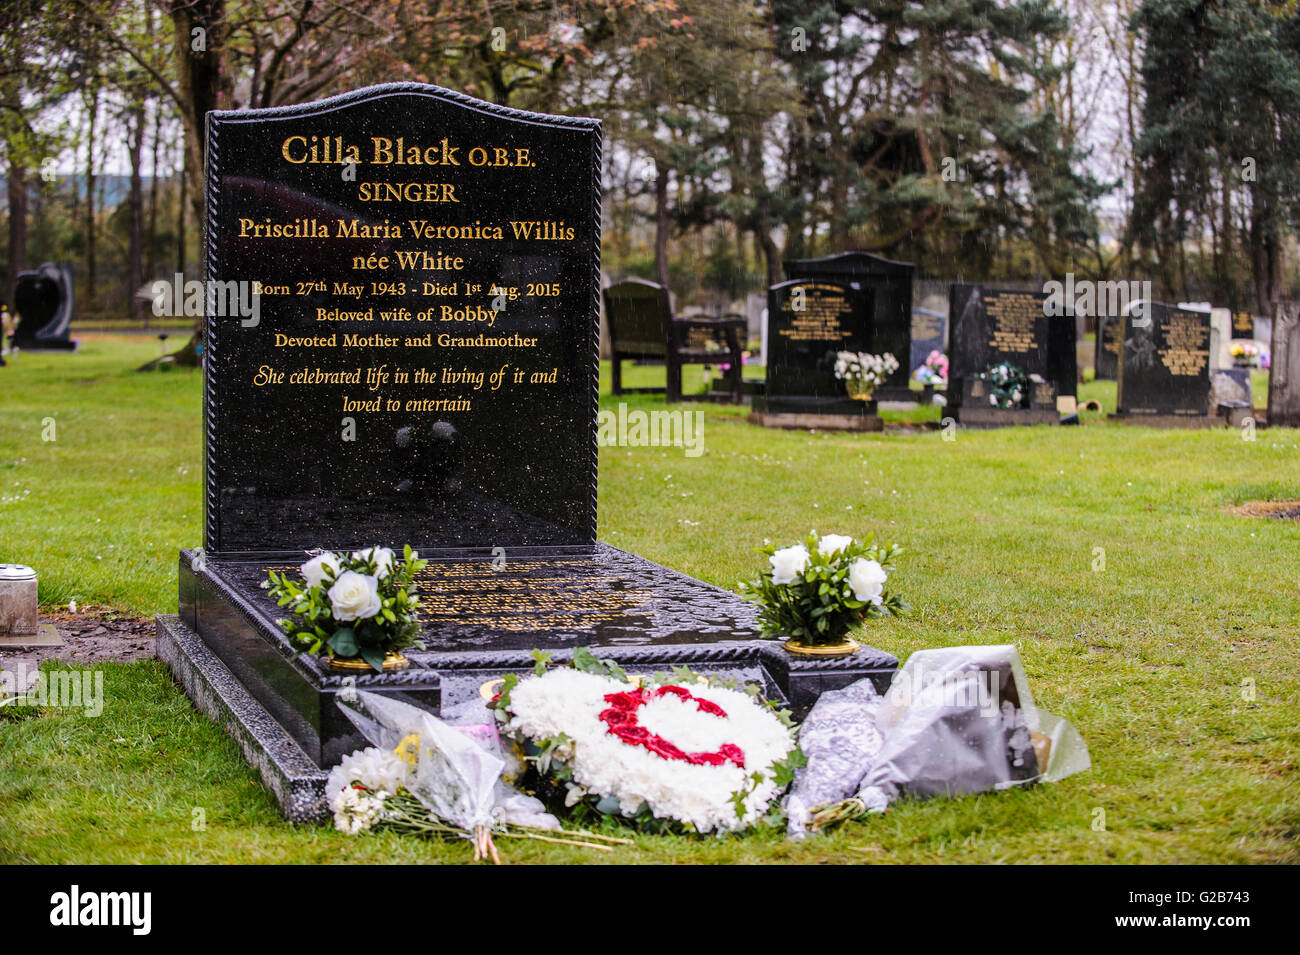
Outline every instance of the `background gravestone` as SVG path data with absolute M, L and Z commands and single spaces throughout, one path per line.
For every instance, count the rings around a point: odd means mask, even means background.
M 74 350 L 77 344 L 68 337 L 74 305 L 74 286 L 71 265 L 46 263 L 36 270 L 19 272 L 15 287 L 15 311 L 19 319 L 10 343 L 18 349 L 26 351 L 55 350 Z
M 950 325 L 949 346 L 950 372 L 953 394 L 962 394 L 961 382 L 982 373 L 990 365 L 1006 361 L 1018 366 L 1028 374 L 1037 374 L 1053 384 L 1058 395 L 1077 397 L 1076 319 L 1072 313 L 1050 317 L 1044 313 L 1048 296 L 1041 292 L 987 289 L 975 284 L 955 283 L 950 287 Z
M 925 309 L 913 309 L 911 331 L 911 353 L 908 368 L 909 375 L 924 363 L 932 351 L 947 352 L 948 316 L 941 313 Z
M 1231 335 L 1232 339 L 1255 339 L 1255 318 L 1249 311 L 1239 311 L 1232 314 Z
M 792 280 L 811 279 L 842 283 L 849 288 L 848 297 L 855 314 L 865 322 L 866 345 L 855 350 L 875 354 L 892 353 L 899 362 L 899 368 L 875 394 L 880 400 L 913 400 L 908 381 L 912 368 L 907 366 L 912 354 L 910 342 L 912 323 L 912 283 L 914 267 L 911 263 L 897 262 L 862 252 L 846 252 L 822 258 L 787 261 L 784 266 L 787 277 Z
M 1179 308 L 1153 301 L 1148 307 L 1148 320 L 1133 316 L 1124 319 L 1124 343 L 1117 388 L 1117 403 L 1119 416 L 1150 417 L 1203 417 L 1208 414 L 1211 391 L 1211 315 L 1207 312 Z
M 754 412 L 769 414 L 818 414 L 861 415 L 866 403 L 848 398 L 844 382 L 835 377 L 834 366 L 838 351 L 869 352 L 871 345 L 869 318 L 871 290 L 852 290 L 847 284 L 825 281 L 793 280 L 770 287 L 768 305 L 767 373 L 765 395 L 754 397 Z
M 1240 367 L 1214 369 L 1212 373 L 1212 403 L 1240 404 L 1248 408 L 1253 407 L 1253 397 L 1250 368 Z
M 1264 316 L 1257 316 L 1253 318 L 1253 324 L 1255 340 L 1266 347 L 1270 347 L 1272 338 L 1272 328 L 1273 322 L 1271 318 Z
M 1210 340 L 1211 370 L 1233 366 L 1233 360 L 1230 354 L 1233 318 L 1231 311 L 1224 307 L 1211 307 L 1210 311 L 1212 332 Z
M 1118 362 L 1122 344 L 1119 336 L 1122 324 L 1121 319 L 1115 316 L 1099 316 L 1097 323 L 1097 329 L 1094 365 L 1095 377 L 1099 380 L 1115 380 L 1118 373 Z
M 1272 362 L 1269 378 L 1268 419 L 1270 425 L 1285 427 L 1300 427 L 1300 302 L 1288 301 L 1278 303 L 1272 326 L 1272 338 L 1271 342 Z

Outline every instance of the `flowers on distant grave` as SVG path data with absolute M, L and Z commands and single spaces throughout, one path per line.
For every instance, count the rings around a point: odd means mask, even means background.
M 1028 396 L 1029 378 L 1022 369 L 1008 362 L 1003 362 L 987 366 L 986 370 L 978 376 L 989 383 L 989 402 L 992 407 L 1008 409 L 1025 407 Z
M 320 552 L 300 566 L 298 580 L 285 572 L 270 571 L 263 588 L 293 616 L 277 621 L 294 643 L 314 656 L 327 649 L 336 657 L 364 659 L 374 670 L 382 670 L 385 655 L 410 647 L 422 647 L 418 617 L 420 603 L 414 578 L 427 564 L 407 544 L 399 561 L 392 549 L 376 546 L 347 554 Z
M 749 351 L 742 351 L 741 360 L 742 367 L 751 364 L 751 355 Z M 730 371 L 732 367 L 730 363 L 722 363 L 717 366 L 719 371 L 724 372 L 724 373 Z
M 937 388 L 944 388 L 947 384 L 949 365 L 948 356 L 939 350 L 932 350 L 929 354 L 924 363 L 914 370 L 912 378 L 919 383 Z
M 878 355 L 842 351 L 837 353 L 834 369 L 835 377 L 844 382 L 849 396 L 869 395 L 885 382 L 899 367 L 899 362 L 891 352 Z
M 1234 340 L 1229 347 L 1229 352 L 1234 361 L 1234 364 L 1240 367 L 1253 367 L 1260 364 L 1261 351 L 1254 341 L 1247 340 Z
M 492 705 L 503 736 L 516 742 L 536 775 L 538 795 L 548 795 L 581 815 L 593 812 L 617 817 L 641 826 L 703 832 L 743 830 L 764 818 L 802 761 L 787 714 L 776 712 L 752 691 L 712 684 L 683 667 L 634 682 L 615 662 L 601 660 L 584 649 L 575 652 L 573 667 L 548 668 L 549 654 L 539 654 L 535 675 L 521 679 L 509 674 Z
M 807 645 L 830 645 L 842 641 L 851 629 L 869 617 L 896 615 L 908 609 L 898 595 L 884 588 L 900 548 L 890 543 L 875 543 L 871 534 L 860 542 L 846 535 L 829 534 L 819 537 L 814 530 L 802 544 L 781 548 L 769 544 L 756 550 L 767 556 L 769 566 L 761 571 L 758 579 L 741 585 L 746 598 L 759 606 L 759 625 L 764 636 L 793 638 Z

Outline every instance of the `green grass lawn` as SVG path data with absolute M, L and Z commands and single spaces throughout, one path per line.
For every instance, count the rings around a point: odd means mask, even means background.
M 893 581 L 916 608 L 912 618 L 874 622 L 866 639 L 904 658 L 915 649 L 965 643 L 1016 642 L 1039 704 L 1070 719 L 1091 746 L 1093 769 L 1058 784 L 1023 791 L 899 805 L 889 814 L 795 846 L 767 833 L 721 839 L 638 838 L 636 846 L 610 854 L 522 843 L 504 846 L 516 861 L 1297 862 L 1300 677 L 1295 666 L 1300 614 L 1300 524 L 1229 515 L 1227 506 L 1254 498 L 1300 498 L 1300 431 L 1260 430 L 1251 442 L 1235 431 L 1163 431 L 1112 424 L 1086 413 L 1084 427 L 943 433 L 921 427 L 875 435 L 767 431 L 745 424 L 743 408 L 694 404 L 706 414 L 703 457 L 688 458 L 675 448 L 605 448 L 600 457 L 601 539 L 727 588 L 756 572 L 762 538 L 796 541 L 809 531 L 883 534 L 908 548 Z M 87 336 L 75 355 L 24 355 L 0 373 L 0 557 L 37 567 L 42 604 L 103 604 L 138 613 L 173 612 L 176 605 L 176 551 L 201 542 L 200 381 L 192 372 L 131 373 L 159 349 L 152 339 Z M 159 862 L 464 861 L 470 849 L 388 835 L 348 838 L 325 828 L 287 826 L 229 739 L 193 709 L 159 662 L 104 667 L 106 706 L 99 718 L 53 707 L 26 718 L 0 718 L 0 861 Z M 1114 409 L 1114 383 L 1090 383 L 1080 393 Z M 628 385 L 662 381 L 662 369 L 629 369 Z M 661 398 L 629 397 L 631 407 L 662 409 Z M 605 369 L 602 406 L 612 408 Z

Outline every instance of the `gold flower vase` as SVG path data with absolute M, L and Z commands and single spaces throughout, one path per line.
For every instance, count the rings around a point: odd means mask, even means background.
M 330 666 L 336 670 L 351 671 L 373 671 L 370 663 L 360 656 L 349 657 L 330 656 Z M 383 671 L 401 670 L 409 666 L 409 660 L 402 653 L 391 651 L 385 654 L 383 665 Z
M 866 402 L 871 400 L 875 389 L 866 389 L 861 385 L 850 382 L 846 387 L 848 397 L 853 400 Z
M 851 656 L 859 651 L 862 645 L 855 640 L 846 636 L 837 642 L 821 644 L 808 644 L 793 638 L 787 639 L 783 645 L 786 652 L 793 656 L 815 658 L 827 658 Z

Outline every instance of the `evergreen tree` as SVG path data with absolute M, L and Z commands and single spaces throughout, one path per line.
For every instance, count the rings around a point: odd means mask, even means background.
M 1140 182 L 1135 217 L 1141 249 L 1155 260 L 1165 286 L 1172 294 L 1186 289 L 1189 269 L 1185 262 L 1188 247 L 1212 231 L 1216 254 L 1214 290 L 1232 305 L 1248 304 L 1265 315 L 1285 292 L 1283 234 L 1300 220 L 1300 25 L 1295 9 L 1247 0 L 1144 0 L 1132 21 L 1146 43 L 1142 72 L 1144 93 L 1143 128 L 1137 144 Z M 1241 295 L 1230 275 L 1233 239 L 1243 251 L 1252 280 L 1249 294 Z
M 802 97 L 803 116 L 789 142 L 787 175 L 796 194 L 786 198 L 787 254 L 796 255 L 853 247 L 918 259 L 929 255 L 957 260 L 947 266 L 987 273 L 994 252 L 1016 238 L 1032 241 L 1038 268 L 1054 275 L 1068 266 L 1073 251 L 1096 233 L 1089 207 L 1101 191 L 1095 182 L 1075 171 L 1081 157 L 1064 144 L 1057 118 L 1035 106 L 1033 91 L 1056 80 L 1066 64 L 1054 64 L 1045 47 L 1067 29 L 1067 18 L 1048 0 L 923 0 L 774 0 L 778 50 L 794 72 Z

